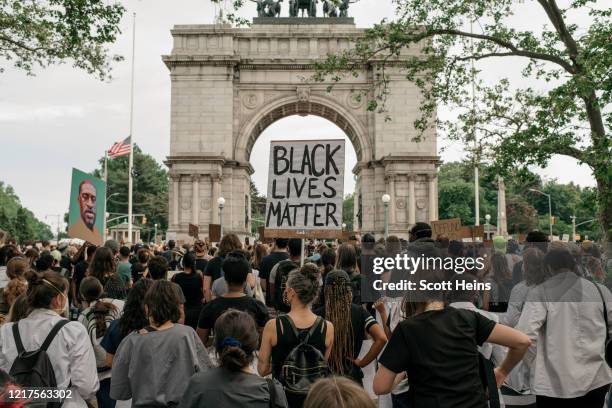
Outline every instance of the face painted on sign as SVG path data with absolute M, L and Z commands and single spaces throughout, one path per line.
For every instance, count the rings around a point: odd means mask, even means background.
M 88 180 L 82 182 L 79 189 L 79 193 L 78 200 L 80 208 L 80 213 L 81 217 L 85 224 L 88 228 L 93 230 L 95 224 L 96 218 L 96 190 L 93 184 Z

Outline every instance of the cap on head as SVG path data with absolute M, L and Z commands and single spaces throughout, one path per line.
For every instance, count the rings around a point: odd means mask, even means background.
M 506 239 L 502 236 L 495 236 L 493 239 L 493 245 L 495 252 L 501 253 L 504 254 L 506 253 Z

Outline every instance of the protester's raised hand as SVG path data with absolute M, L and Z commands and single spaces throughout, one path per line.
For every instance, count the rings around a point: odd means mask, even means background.
M 381 314 L 386 311 L 385 307 L 385 303 L 384 298 L 380 298 L 374 302 L 374 308 Z

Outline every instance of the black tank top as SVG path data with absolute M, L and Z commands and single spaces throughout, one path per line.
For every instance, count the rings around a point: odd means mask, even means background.
M 288 320 L 290 315 L 282 315 L 276 318 L 276 324 L 277 344 L 272 349 L 271 355 L 272 359 L 272 375 L 277 380 L 280 376 L 282 366 L 286 358 L 293 349 L 299 344 L 300 340 L 295 335 Z M 308 343 L 316 348 L 323 354 L 325 354 L 325 343 L 327 326 L 325 319 L 317 319 L 314 324 L 318 323 L 318 327 L 309 338 Z M 302 329 L 298 328 L 299 338 L 305 337 L 312 327 Z

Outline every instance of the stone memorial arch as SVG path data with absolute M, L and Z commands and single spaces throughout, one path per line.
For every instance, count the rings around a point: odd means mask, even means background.
M 384 206 L 380 197 L 387 192 L 391 197 L 388 220 L 390 233 L 405 237 L 410 226 L 416 222 L 437 220 L 437 167 L 439 162 L 434 128 L 419 143 L 411 140 L 418 134 L 413 127 L 421 96 L 417 87 L 405 79 L 400 67 L 402 59 L 419 54 L 419 47 L 404 50 L 396 63 L 386 67 L 390 90 L 387 103 L 391 121 L 385 121 L 385 115 L 368 111 L 365 98 L 359 98 L 359 91 L 367 90 L 379 74 L 375 60 L 362 68 L 357 76 L 344 79 L 328 92 L 328 83 L 309 82 L 313 69 L 313 61 L 351 46 L 353 40 L 363 35 L 364 30 L 356 28 L 351 18 L 256 18 L 251 28 L 233 28 L 228 25 L 177 25 L 171 31 L 174 42 L 171 54 L 163 57 L 171 76 L 171 144 L 166 163 L 170 173 L 169 232 L 176 232 L 178 239 L 187 239 L 189 223 L 197 225 L 206 236 L 209 223 L 219 223 L 218 197 L 225 197 L 226 203 L 223 212 L 223 232 L 234 232 L 243 238 L 251 229 L 249 182 L 253 169 L 249 162 L 252 148 L 260 134 L 275 121 L 291 115 L 316 115 L 327 119 L 343 130 L 354 146 L 358 161 L 353 171 L 356 178 L 355 211 L 355 229 L 380 235 L 384 229 Z

